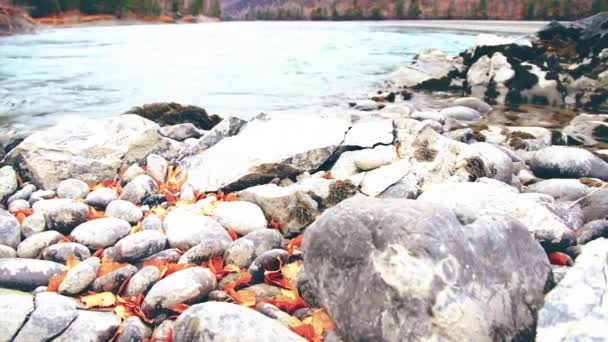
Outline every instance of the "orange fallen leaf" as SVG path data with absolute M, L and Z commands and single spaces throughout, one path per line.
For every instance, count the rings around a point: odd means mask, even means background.
M 190 306 L 186 304 L 182 303 L 181 304 L 177 304 L 170 307 L 168 309 L 177 313 L 181 313 L 187 310 Z
M 313 311 L 312 316 L 312 324 L 315 329 L 315 333 L 321 337 L 326 331 L 334 331 L 336 328 L 334 323 L 325 310 L 325 309 L 321 308 Z
M 168 276 L 173 273 L 180 271 L 184 269 L 196 266 L 197 265 L 191 264 L 180 264 L 172 263 L 166 265 L 164 272 L 161 271 L 161 277 L 164 278 Z
M 224 196 L 223 199 L 223 201 L 228 202 L 234 201 L 238 201 L 239 200 L 237 195 L 234 193 L 229 193 L 229 194 Z
M 63 236 L 63 238 L 59 241 L 56 243 L 67 243 L 72 242 L 74 241 L 70 238 L 72 237 L 67 236 Z
M 216 276 L 217 280 L 221 280 L 228 274 L 234 272 L 232 267 L 228 268 L 224 267 L 224 261 L 222 257 L 214 257 L 202 263 L 201 266 L 208 268 Z M 237 266 L 237 271 L 241 271 L 240 270 Z
M 102 257 L 105 250 L 104 248 L 100 248 L 98 249 L 94 252 L 93 256 L 100 258 Z
M 134 234 L 138 232 L 142 231 L 141 224 L 142 223 L 137 223 L 136 225 L 131 228 L 130 234 Z
M 282 289 L 281 294 L 275 297 L 276 298 L 266 299 L 265 302 L 272 304 L 276 306 L 282 310 L 287 312 L 291 314 L 295 311 L 301 308 L 308 308 L 308 304 L 305 303 L 303 299 L 299 295 L 297 289 L 290 290 Z
M 251 290 L 241 290 L 234 292 L 231 296 L 238 304 L 249 307 L 252 307 L 256 305 L 256 295 L 255 291 Z
M 33 213 L 32 209 L 27 208 L 25 209 L 21 209 L 10 213 L 18 220 L 21 225 L 25 219 Z
M 233 281 L 224 285 L 222 289 L 227 292 L 230 290 L 235 291 L 236 289 L 248 284 L 251 282 L 252 278 L 251 274 L 246 271 L 241 271 L 243 272 L 240 272 L 237 278 Z
M 268 222 L 268 227 L 273 229 L 278 230 L 280 229 L 280 224 L 276 221 L 272 220 Z
M 84 296 L 80 297 L 80 301 L 84 304 L 85 309 L 94 308 L 105 308 L 114 306 L 116 303 L 116 297 L 113 293 L 109 292 L 101 292 L 103 293 L 98 293 Z
M 50 292 L 58 292 L 58 288 L 61 283 L 65 278 L 67 274 L 67 271 L 60 274 L 56 275 L 50 278 L 47 287 L 47 291 Z
M 302 324 L 294 327 L 290 327 L 291 330 L 300 336 L 308 340 L 309 341 L 315 341 L 316 335 L 315 337 L 315 332 L 314 327 L 310 324 Z
M 302 234 L 295 238 L 288 241 L 286 248 L 287 252 L 291 256 L 295 254 L 301 254 L 301 246 L 303 242 L 303 239 L 304 235 Z
M 80 259 L 78 259 L 73 253 L 66 258 L 66 267 L 69 271 L 71 269 L 80 263 Z
M 238 239 L 238 235 L 233 230 L 229 229 L 227 229 L 227 231 L 231 239 L 234 241 Z

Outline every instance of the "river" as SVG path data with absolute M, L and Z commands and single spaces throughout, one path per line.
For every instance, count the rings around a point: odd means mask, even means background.
M 47 29 L 36 34 L 0 38 L 0 128 L 37 128 L 51 125 L 65 115 L 78 115 L 90 117 L 106 117 L 119 114 L 134 106 L 152 102 L 169 101 L 202 106 L 212 113 L 250 117 L 262 112 L 315 112 L 344 107 L 349 99 L 360 98 L 384 80 L 391 71 L 410 60 L 423 49 L 436 48 L 455 54 L 475 44 L 477 33 L 474 28 L 479 26 L 479 31 L 493 31 L 492 26 L 473 24 L 462 30 L 457 30 L 459 25 L 438 25 L 422 28 L 401 22 L 226 22 L 222 23 L 179 25 L 128 25 Z M 495 25 L 502 35 L 518 31 L 516 24 Z M 521 24 L 521 33 L 530 31 L 536 24 Z

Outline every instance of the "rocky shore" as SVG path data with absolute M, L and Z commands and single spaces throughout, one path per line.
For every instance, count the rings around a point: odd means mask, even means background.
M 608 74 L 607 13 L 565 26 L 553 24 L 528 43 L 479 46 L 454 58 L 437 51 L 422 53 L 413 64 L 396 71 L 383 89 L 351 105 L 354 110 L 338 116 L 258 116 L 251 120 L 210 115 L 202 108 L 163 102 L 136 107 L 110 121 L 73 120 L 36 132 L 2 136 L 0 154 L 0 341 L 384 341 L 429 340 L 466 341 L 513 341 L 608 340 L 606 295 L 608 288 L 608 118 L 605 93 Z M 534 108 L 525 103 L 570 106 L 573 110 L 531 126 Z M 426 91 L 443 98 L 441 111 L 418 107 L 411 100 Z

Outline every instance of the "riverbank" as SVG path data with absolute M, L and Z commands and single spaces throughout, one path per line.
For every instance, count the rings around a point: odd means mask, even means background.
M 552 56 L 564 64 L 557 77 L 578 69 L 578 79 L 608 72 L 608 50 L 604 45 L 604 19 L 545 28 L 532 43 L 477 46 L 455 58 L 435 50 L 421 52 L 413 62 L 396 71 L 382 88 L 350 104 L 352 111 L 329 117 L 317 115 L 277 116 L 260 114 L 249 120 L 208 114 L 203 108 L 165 102 L 133 108 L 109 120 L 71 119 L 27 135 L 3 141 L 0 171 L 0 288 L 0 335 L 17 340 L 44 339 L 188 341 L 217 339 L 229 341 L 478 340 L 599 340 L 608 338 L 602 300 L 608 288 L 604 276 L 608 267 L 608 150 L 608 114 L 582 113 L 582 95 L 573 104 L 576 110 L 544 118 L 548 125 L 519 125 L 536 109 L 523 103 L 562 101 L 570 94 L 537 69 Z M 440 108 L 419 107 L 409 100 L 419 94 L 443 96 Z M 568 46 L 572 34 L 598 33 L 575 41 L 580 46 L 555 52 L 555 45 Z M 524 84 L 511 82 L 524 69 L 535 75 Z M 495 113 L 504 104 L 510 112 Z M 584 91 L 596 92 L 594 83 Z M 502 115 L 504 123 L 490 118 Z

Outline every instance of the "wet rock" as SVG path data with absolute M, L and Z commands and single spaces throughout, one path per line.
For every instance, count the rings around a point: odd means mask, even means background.
M 221 224 L 224 228 L 233 230 L 237 234 L 242 236 L 256 230 L 265 229 L 267 224 L 265 216 L 260 207 L 250 202 L 242 201 L 233 201 L 231 202 L 222 202 L 217 207 L 214 215 L 214 219 Z
M 7 199 L 7 204 L 9 204 L 14 201 L 17 200 L 29 200 L 30 197 L 35 190 L 36 192 L 36 187 L 32 184 L 27 183 L 29 184 L 24 184 L 21 189 L 16 192 L 11 196 Z
M 52 190 L 37 190 L 32 193 L 29 199 L 30 204 L 32 204 L 32 205 L 37 202 L 43 200 L 49 200 L 55 197 L 56 193 Z
M 0 286 L 23 289 L 32 289 L 41 286 L 46 286 L 49 282 L 49 278 L 67 271 L 64 265 L 51 261 L 31 259 L 11 258 L 0 259 Z
M 81 224 L 71 232 L 70 236 L 74 241 L 82 244 L 93 250 L 109 247 L 113 245 L 120 239 L 129 234 L 131 227 L 127 221 L 115 218 L 102 218 L 90 221 Z
M 30 208 L 30 204 L 28 201 L 24 200 L 13 200 L 8 206 L 9 213 L 10 212 L 17 212 L 21 210 L 29 209 Z
M 575 117 L 563 130 L 570 141 L 570 139 L 582 145 L 591 146 L 598 144 L 600 142 L 608 142 L 608 115 L 604 114 L 603 115 L 581 114 Z
M 155 266 L 145 266 L 138 271 L 129 281 L 124 291 L 124 295 L 128 297 L 135 297 L 142 293 L 146 293 L 151 287 L 154 284 L 160 279 L 161 274 L 159 269 Z
M 218 115 L 208 115 L 204 108 L 189 105 L 185 106 L 172 102 L 168 103 L 164 102 L 161 103 L 157 103 L 147 104 L 140 107 L 134 107 L 128 110 L 126 114 L 136 114 L 153 121 L 162 126 L 173 125 L 177 124 L 190 123 L 194 125 L 199 129 L 208 130 L 212 128 L 222 120 Z
M 238 193 L 239 199 L 257 204 L 263 211 L 267 219 L 278 222 L 281 230 L 284 235 L 288 235 L 299 232 L 302 228 L 314 221 L 318 206 L 316 202 L 308 195 L 292 187 L 288 188 L 279 186 L 272 184 L 266 184 L 249 188 Z
M 86 198 L 90 191 L 88 185 L 84 182 L 80 180 L 76 179 L 68 179 L 60 182 L 57 187 L 57 195 L 59 198 L 82 199 Z
M 530 161 L 530 166 L 535 175 L 542 178 L 578 178 L 585 177 L 598 178 L 604 180 L 608 180 L 608 163 L 586 150 L 571 147 L 557 146 L 551 146 L 536 152 Z
M 146 340 L 151 336 L 152 332 L 150 328 L 137 316 L 132 316 L 123 321 L 121 327 L 122 332 L 116 341 L 119 342 L 129 342 L 142 341 Z
M 264 277 L 265 271 L 275 271 L 279 270 L 281 266 L 286 264 L 290 255 L 284 250 L 282 249 L 272 249 L 258 256 L 252 263 L 248 269 L 248 271 L 252 276 L 252 282 L 264 282 Z
M 200 267 L 192 267 L 171 274 L 154 284 L 146 296 L 141 306 L 145 314 L 149 316 L 158 310 L 168 308 L 178 304 L 184 303 L 189 304 L 197 302 L 206 296 L 217 287 L 216 277 L 207 269 Z
M 95 279 L 91 286 L 92 291 L 97 292 L 116 292 L 124 282 L 132 276 L 138 271 L 137 267 L 130 265 L 126 265 L 126 266 L 106 274 L 100 277 Z
M 116 191 L 110 188 L 102 188 L 95 190 L 88 194 L 84 202 L 86 204 L 90 206 L 94 207 L 98 209 L 105 209 L 109 203 L 118 199 L 118 195 Z
M 18 186 L 17 178 L 17 174 L 11 166 L 5 166 L 0 169 L 0 203 L 4 202 L 8 198 L 17 190 Z
M 124 220 L 132 224 L 137 223 L 143 216 L 142 212 L 136 205 L 131 202 L 123 200 L 117 200 L 110 202 L 107 206 L 105 213 L 106 216 Z
M 123 115 L 111 121 L 104 121 L 80 119 L 76 120 L 62 121 L 55 126 L 32 134 L 7 155 L 7 161 L 23 171 L 24 175 L 36 185 L 46 189 L 55 189 L 61 180 L 72 178 L 78 179 L 88 183 L 97 183 L 103 180 L 115 178 L 117 169 L 134 161 L 141 159 L 152 151 L 162 137 L 157 133 L 158 125 L 137 115 Z
M 608 238 L 608 219 L 601 219 L 589 222 L 579 229 L 577 231 L 577 240 L 579 245 L 582 245 L 599 238 Z
M 0 208 L 0 244 L 16 249 L 21 240 L 21 234 L 20 227 L 19 223 L 15 217 L 7 211 Z
M 62 332 L 75 320 L 78 315 L 76 307 L 76 302 L 71 298 L 62 296 L 55 293 L 47 292 L 42 292 L 35 295 L 35 310 L 30 314 L 29 318 L 12 341 L 32 342 L 37 341 L 47 341 L 58 335 Z
M 500 52 L 496 52 L 490 57 L 486 55 L 480 57 L 469 69 L 467 73 L 467 82 L 471 96 L 476 98 L 483 99 L 490 102 L 501 103 L 505 103 L 510 88 L 505 84 L 515 77 L 515 71 L 504 55 Z
M 294 333 L 286 327 L 256 311 L 234 304 L 219 302 L 209 302 L 195 305 L 182 313 L 175 322 L 172 339 L 176 341 L 184 341 L 203 340 L 212 335 L 215 340 L 230 341 L 248 340 L 253 336 L 262 341 L 283 341 L 288 342 L 295 341 L 304 342 L 303 338 Z
M 83 341 L 102 342 L 111 340 L 121 322 L 121 318 L 112 312 L 82 310 L 78 310 L 78 316 L 64 332 L 52 341 L 61 342 Z
M 80 260 L 88 259 L 91 255 L 89 249 L 85 246 L 78 243 L 68 242 L 66 243 L 61 243 L 50 246 L 43 250 L 42 255 L 42 259 L 62 263 L 67 263 L 68 257 L 73 256 Z
M 58 289 L 61 294 L 74 296 L 84 291 L 95 281 L 98 268 L 100 264 L 100 259 L 97 257 L 91 257 L 85 260 L 84 260 L 69 270 L 65 278 L 60 284 Z
M 278 177 L 282 178 L 308 171 L 315 170 L 327 160 L 344 140 L 344 136 L 350 125 L 348 121 L 336 118 L 324 118 L 305 116 L 298 116 L 297 121 L 290 117 L 276 117 L 269 119 L 257 119 L 248 123 L 238 135 L 224 139 L 202 154 L 183 159 L 179 167 L 186 170 L 189 176 L 188 182 L 196 191 L 214 191 L 220 188 L 227 190 L 238 190 L 250 185 L 258 184 Z M 272 138 L 267 132 L 273 132 Z M 212 168 L 208 165 L 218 165 Z M 283 142 L 277 145 L 276 141 Z M 315 131 L 314 135 L 308 134 Z M 230 153 L 230 158 L 225 158 Z
M 161 182 L 161 183 L 165 182 L 167 174 L 168 162 L 164 158 L 160 156 L 155 154 L 151 154 L 146 157 L 147 173 L 151 178 L 157 182 Z
M 43 249 L 58 242 L 65 237 L 56 231 L 46 231 L 40 233 L 34 234 L 24 240 L 18 245 L 17 252 L 19 257 L 22 258 L 36 259 L 40 256 Z
M 581 341 L 602 340 L 608 338 L 608 334 L 602 326 L 606 319 L 606 303 L 603 299 L 608 290 L 606 281 L 608 250 L 608 239 L 599 239 L 589 243 L 583 247 L 582 253 L 576 260 L 574 265 L 556 287 L 545 297 L 545 303 L 538 316 L 538 324 L 536 341 Z
M 474 97 L 462 97 L 454 100 L 453 104 L 457 106 L 462 106 L 471 108 L 483 114 L 490 112 L 493 108 L 489 104 L 478 98 Z
M 194 214 L 189 212 L 179 212 L 175 211 L 166 216 L 164 224 L 167 238 L 170 246 L 174 248 L 178 248 L 183 251 L 188 250 L 203 241 L 212 239 L 223 240 L 228 242 L 232 241 L 229 235 L 223 227 L 216 221 L 206 216 Z
M 160 127 L 159 132 L 162 136 L 173 139 L 179 141 L 183 141 L 189 138 L 198 138 L 202 135 L 199 129 L 191 123 L 182 123 L 184 124 L 179 124 L 168 126 Z
M 4 245 L 0 245 L 0 258 L 15 258 L 17 257 L 17 253 L 16 250 L 8 246 Z
M 446 90 L 458 86 L 458 84 L 452 80 L 452 75 L 458 74 L 463 69 L 462 60 L 459 58 L 453 58 L 438 50 L 427 50 L 416 56 L 411 65 L 400 68 L 389 76 L 389 82 L 398 87 L 403 87 L 427 90 Z
M 120 196 L 121 200 L 129 201 L 135 204 L 139 204 L 147 197 L 151 195 L 156 194 L 157 190 L 157 186 L 153 179 L 146 175 L 139 175 L 132 180 L 124 187 L 123 192 Z
M 502 216 L 475 215 L 464 221 L 444 206 L 409 200 L 350 199 L 327 211 L 306 231 L 303 248 L 306 271 L 318 293 L 320 304 L 325 307 L 336 325 L 338 333 L 346 340 L 400 340 L 415 339 L 482 340 L 524 338 L 534 338 L 536 310 L 542 305 L 544 288 L 550 274 L 550 266 L 544 252 L 519 222 Z M 354 291 L 373 289 L 391 296 L 351 296 Z M 452 318 L 455 311 L 467 317 L 466 323 Z M 501 258 L 484 257 L 500 250 Z M 371 276 L 354 279 L 351 274 L 366 274 Z
M 390 144 L 394 141 L 393 130 L 393 121 L 389 119 L 365 118 L 356 122 L 347 133 L 342 146 L 356 146 L 364 148 L 370 148 L 380 144 Z
M 128 262 L 132 263 L 148 257 L 165 249 L 167 243 L 167 239 L 165 235 L 159 231 L 151 230 L 146 231 L 140 231 L 134 234 L 127 235 L 116 243 L 107 254 L 113 261 L 122 262 Z
M 10 341 L 17 333 L 26 321 L 32 311 L 34 311 L 34 306 L 33 297 L 30 293 L 0 288 L 0 310 L 3 314 L 0 317 L 0 341 Z
M 159 230 L 163 228 L 163 223 L 161 219 L 157 216 L 155 214 L 151 214 L 147 216 L 142 220 L 142 230 Z
M 210 131 L 192 145 L 181 152 L 180 159 L 191 156 L 208 149 L 216 144 L 225 138 L 237 135 L 247 122 L 246 121 L 236 117 L 226 117 Z
M 459 215 L 468 216 L 472 213 L 488 215 L 506 215 L 518 220 L 523 223 L 542 246 L 548 251 L 563 250 L 569 246 L 574 244 L 576 239 L 573 233 L 563 220 L 555 214 L 555 206 L 547 198 L 530 194 L 518 194 L 501 187 L 480 183 L 447 183 L 435 185 L 421 195 L 417 200 L 443 205 L 451 208 Z
M 87 221 L 89 210 L 88 206 L 82 203 L 69 199 L 54 199 L 50 200 L 45 200 L 37 201 L 33 206 L 34 213 L 41 213 L 45 216 L 46 228 L 49 230 L 55 230 L 61 233 L 66 234 L 70 233 L 75 227 Z
M 186 263 L 200 264 L 203 262 L 215 257 L 223 256 L 225 251 L 231 243 L 224 239 L 219 240 L 215 239 L 210 239 L 201 242 L 197 245 L 191 248 L 182 255 L 179 259 L 179 263 Z

